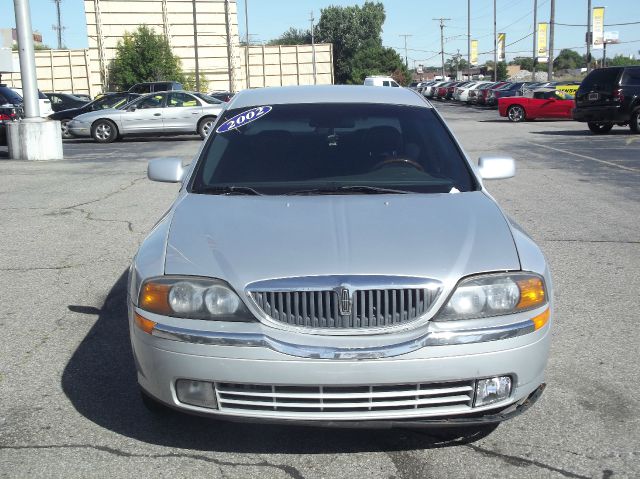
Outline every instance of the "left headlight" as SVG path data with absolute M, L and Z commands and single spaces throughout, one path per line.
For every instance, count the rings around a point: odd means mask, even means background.
M 181 277 L 157 277 L 148 279 L 141 286 L 138 298 L 138 307 L 150 312 L 168 316 L 193 319 L 228 321 L 255 321 L 255 319 L 235 292 L 228 284 L 221 280 L 205 278 Z
M 466 278 L 459 283 L 446 304 L 434 319 L 443 321 L 473 319 L 511 314 L 534 309 L 547 304 L 547 296 L 544 279 L 537 274 L 516 272 L 501 274 L 491 274 Z

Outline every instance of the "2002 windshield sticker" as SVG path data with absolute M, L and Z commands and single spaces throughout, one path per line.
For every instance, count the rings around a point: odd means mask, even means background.
M 226 121 L 216 129 L 216 133 L 223 133 L 237 128 L 257 120 L 267 114 L 272 110 L 272 106 L 259 106 L 243 112 Z

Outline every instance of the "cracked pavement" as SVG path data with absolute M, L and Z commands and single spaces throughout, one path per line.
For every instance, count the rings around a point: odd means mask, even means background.
M 145 180 L 146 160 L 166 156 L 190 159 L 201 145 L 197 138 L 127 140 L 104 146 L 85 141 L 65 142 L 65 161 L 38 163 L 4 161 L 7 151 L 0 146 L 0 332 L 0 477 L 83 477 L 332 478 L 390 478 L 531 477 L 608 478 L 640 476 L 640 409 L 637 311 L 640 259 L 640 143 L 625 130 L 615 129 L 612 135 L 598 137 L 588 134 L 584 125 L 567 121 L 514 124 L 496 121 L 497 112 L 445 105 L 438 107 L 472 159 L 484 154 L 509 154 L 517 158 L 517 177 L 487 185 L 502 207 L 540 243 L 550 263 L 554 279 L 557 311 L 545 394 L 531 410 L 490 432 L 451 440 L 432 430 L 348 430 L 220 422 L 177 414 L 157 418 L 144 409 L 138 396 L 125 316 L 125 272 L 139 243 L 172 201 L 178 187 Z

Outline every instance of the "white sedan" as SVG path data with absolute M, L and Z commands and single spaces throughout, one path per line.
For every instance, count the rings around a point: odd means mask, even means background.
M 102 143 L 110 143 L 125 135 L 154 135 L 199 134 L 203 139 L 207 136 L 220 113 L 224 107 L 224 103 L 205 94 L 181 91 L 151 93 L 136 99 L 121 109 L 112 109 L 95 111 L 79 115 L 68 124 L 69 133 L 77 137 L 91 137 L 96 141 Z

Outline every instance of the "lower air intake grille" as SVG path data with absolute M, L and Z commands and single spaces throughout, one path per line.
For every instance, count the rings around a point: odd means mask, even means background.
M 474 381 L 461 381 L 459 382 L 358 386 L 298 386 L 216 383 L 215 386 L 219 407 L 222 412 L 254 413 L 271 416 L 283 415 L 292 416 L 302 416 L 321 419 L 326 416 L 369 417 L 383 416 L 390 412 L 408 411 L 413 415 L 435 412 L 443 414 L 471 410 L 474 391 Z

